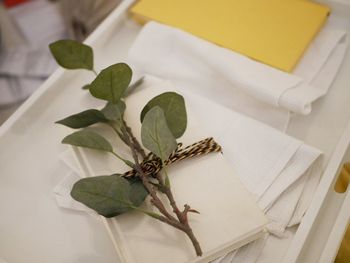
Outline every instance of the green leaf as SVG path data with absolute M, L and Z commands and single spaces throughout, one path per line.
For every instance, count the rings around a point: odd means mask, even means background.
M 180 95 L 174 92 L 165 92 L 155 97 L 146 104 L 141 113 L 141 121 L 142 123 L 147 112 L 155 106 L 159 106 L 164 112 L 167 122 L 169 128 L 175 137 L 178 138 L 182 136 L 186 129 L 187 123 L 187 117 L 185 103 L 184 98 Z
M 124 102 L 120 100 L 115 103 L 108 102 L 104 108 L 101 111 L 105 118 L 111 121 L 120 121 L 123 119 L 123 115 L 125 111 L 126 106 Z
M 164 161 L 169 157 L 172 152 L 176 149 L 177 145 L 176 141 L 173 135 L 167 125 L 163 110 L 159 106 L 155 106 L 147 112 L 143 120 L 141 130 L 141 136 L 142 142 L 145 147 L 156 155 Z
M 126 106 L 124 102 L 120 100 L 116 103 L 108 102 L 104 108 L 101 111 L 106 119 L 109 120 L 110 124 L 117 132 L 121 134 L 122 132 L 123 117 Z
M 119 215 L 134 209 L 131 201 L 129 196 L 131 191 L 129 182 L 125 179 L 121 177 L 115 176 L 98 176 L 96 177 L 91 177 L 82 179 L 75 183 L 71 192 L 71 196 L 76 200 L 82 203 L 91 208 L 101 215 L 107 217 L 111 217 Z
M 167 173 L 165 173 L 165 187 L 170 188 L 171 186 L 169 177 Z
M 63 144 L 68 144 L 76 146 L 88 148 L 105 151 L 109 152 L 113 152 L 113 149 L 110 143 L 104 138 L 100 135 L 94 132 L 86 130 L 82 130 L 73 133 L 65 137 L 62 141 Z
M 85 90 L 89 90 L 90 86 L 90 84 L 87 84 L 83 86 L 82 89 Z
M 139 206 L 143 203 L 145 199 L 148 195 L 149 194 L 145 187 L 144 186 L 140 178 L 136 177 L 131 177 L 133 178 L 124 178 L 129 182 L 130 186 L 130 192 L 129 197 L 131 201 L 135 206 Z
M 84 69 L 93 70 L 93 51 L 91 47 L 74 40 L 59 40 L 49 45 L 50 50 L 58 64 L 63 67 L 67 69 Z
M 90 109 L 70 116 L 64 119 L 57 121 L 56 123 L 64 125 L 75 129 L 80 128 L 84 128 L 96 123 L 101 122 L 106 122 L 107 120 L 104 115 L 99 111 L 94 109 Z
M 113 103 L 117 103 L 123 96 L 125 91 L 128 87 L 130 83 L 132 75 L 132 70 L 127 64 L 123 63 L 119 63 L 111 66 L 101 71 L 95 79 L 90 85 L 89 91 L 94 97 L 112 102 Z

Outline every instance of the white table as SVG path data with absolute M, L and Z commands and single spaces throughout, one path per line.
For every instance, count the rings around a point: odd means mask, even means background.
M 64 128 L 54 124 L 56 120 L 83 109 L 97 106 L 97 102 L 79 88 L 92 80 L 94 75 L 88 72 L 76 71 L 65 71 L 59 68 L 20 108 L 0 129 L 0 258 L 10 263 L 23 262 L 83 262 L 115 262 L 115 252 L 103 224 L 98 218 L 90 217 L 84 214 L 59 208 L 55 202 L 52 191 L 55 186 L 68 172 L 59 162 L 59 155 L 66 147 L 58 142 L 63 136 Z M 314 103 L 312 115 L 293 117 L 287 132 L 288 133 L 325 152 L 326 165 L 350 119 L 350 88 L 349 84 L 350 68 L 350 52 L 348 52 L 341 70 L 332 88 L 326 97 Z M 124 12 L 133 0 L 125 0 L 101 25 L 89 38 L 86 42 L 94 47 L 96 68 L 101 69 L 113 63 L 124 60 L 128 49 L 141 28 L 128 18 Z M 327 1 L 335 6 L 331 19 L 331 23 L 350 32 L 350 6 L 336 4 L 342 0 Z M 279 250 L 282 257 L 287 250 L 289 243 L 285 243 Z M 292 243 L 293 255 L 300 253 L 301 248 Z M 296 238 L 304 234 L 297 231 Z

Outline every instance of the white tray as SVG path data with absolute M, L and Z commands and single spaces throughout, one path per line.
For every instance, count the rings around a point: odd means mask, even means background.
M 0 129 L 0 210 L 0 257 L 10 263 L 21 262 L 115 262 L 116 255 L 107 233 L 100 219 L 86 216 L 82 214 L 58 208 L 52 195 L 52 189 L 65 176 L 66 170 L 60 166 L 58 155 L 67 147 L 56 142 L 64 135 L 65 129 L 52 123 L 57 120 L 81 109 L 98 106 L 96 100 L 92 99 L 79 88 L 93 79 L 93 73 L 79 71 L 75 72 L 58 69 L 19 109 Z M 287 252 L 286 262 L 318 262 L 323 250 L 325 254 L 324 258 L 332 258 L 336 252 L 339 238 L 343 232 L 347 215 L 340 208 L 342 204 L 346 206 L 345 195 L 338 196 L 331 191 L 336 172 L 343 159 L 349 156 L 344 154 L 349 143 L 350 127 L 343 138 L 345 144 L 339 142 L 350 117 L 348 77 L 350 73 L 350 52 L 348 52 L 342 67 L 328 95 L 314 104 L 312 114 L 306 117 L 298 116 L 293 118 L 287 132 L 292 135 L 325 152 L 325 162 L 328 166 L 311 207 L 290 246 L 279 248 L 282 256 Z M 135 38 L 141 27 L 129 19 L 125 13 L 132 0 L 124 0 L 121 4 L 86 41 L 95 49 L 96 68 L 101 69 L 111 64 L 125 59 L 128 49 Z M 334 7 L 330 22 L 335 26 L 350 31 L 350 4 L 345 0 L 324 1 Z M 335 229 L 331 229 L 339 213 L 338 223 Z M 331 239 L 336 241 L 326 244 L 329 234 Z M 334 152 L 334 157 L 329 161 L 330 157 Z

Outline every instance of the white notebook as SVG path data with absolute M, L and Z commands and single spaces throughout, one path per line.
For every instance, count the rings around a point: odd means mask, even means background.
M 103 219 L 114 243 L 120 263 L 177 263 L 208 262 L 264 235 L 264 228 L 268 221 L 253 199 L 252 195 L 247 191 L 221 153 L 211 153 L 207 155 L 181 161 L 171 165 L 167 169 L 175 198 L 179 207 L 188 204 L 194 209 L 198 210 L 200 214 L 189 213 L 190 224 L 203 249 L 203 256 L 197 257 L 190 241 L 186 235 L 170 226 L 137 212 L 132 212 L 110 219 Z M 84 149 L 74 149 L 76 157 L 85 176 L 105 175 L 124 172 L 129 169 L 115 158 L 105 153 Z M 136 92 L 128 97 L 126 101 L 127 106 L 125 117 L 136 137 L 140 139 L 140 113 L 144 105 L 153 97 L 167 91 L 174 91 L 175 89 L 162 81 L 161 86 L 149 87 L 145 84 Z M 178 141 L 188 145 L 211 136 L 201 129 L 199 123 L 207 120 L 197 120 L 191 115 L 190 106 L 186 104 L 188 116 L 188 124 L 186 132 Z M 114 145 L 115 149 L 124 157 L 130 159 L 127 150 L 112 132 L 96 128 L 108 137 L 110 142 L 117 141 Z M 146 198 L 144 209 L 153 209 Z M 203 110 L 208 110 L 203 104 Z M 222 146 L 225 153 L 225 145 Z

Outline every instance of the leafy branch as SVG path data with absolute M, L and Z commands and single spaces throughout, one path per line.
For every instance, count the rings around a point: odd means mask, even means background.
M 186 203 L 181 211 L 174 198 L 166 168 L 166 161 L 177 148 L 176 139 L 182 136 L 186 129 L 187 119 L 185 104 L 183 97 L 175 92 L 166 92 L 157 96 L 147 103 L 140 115 L 141 124 L 141 136 L 142 146 L 133 134 L 124 117 L 126 106 L 122 98 L 136 86 L 129 87 L 132 76 L 132 71 L 126 63 L 118 63 L 110 66 L 97 73 L 93 65 L 93 52 L 91 47 L 72 40 L 61 40 L 50 44 L 50 49 L 58 64 L 67 69 L 86 69 L 96 73 L 95 79 L 89 84 L 84 86 L 95 98 L 105 100 L 106 104 L 102 110 L 94 109 L 89 109 L 60 120 L 56 122 L 74 129 L 82 129 L 65 137 L 61 143 L 108 152 L 136 171 L 136 177 L 122 177 L 119 173 L 108 176 L 99 176 L 81 179 L 73 187 L 71 194 L 74 199 L 93 209 L 98 213 L 106 217 L 113 217 L 134 210 L 138 211 L 169 225 L 185 233 L 191 241 L 198 257 L 202 255 L 201 248 L 189 224 L 188 213 L 199 213 Z M 130 149 L 132 161 L 122 158 L 113 148 L 109 141 L 99 134 L 88 129 L 88 127 L 97 124 L 108 125 Z M 151 176 L 145 173 L 143 163 L 148 158 L 142 145 L 160 159 L 162 171 Z M 145 200 L 148 195 L 150 202 L 159 212 L 143 210 L 139 207 Z M 166 196 L 172 210 L 168 210 L 166 206 L 159 197 L 160 194 Z

